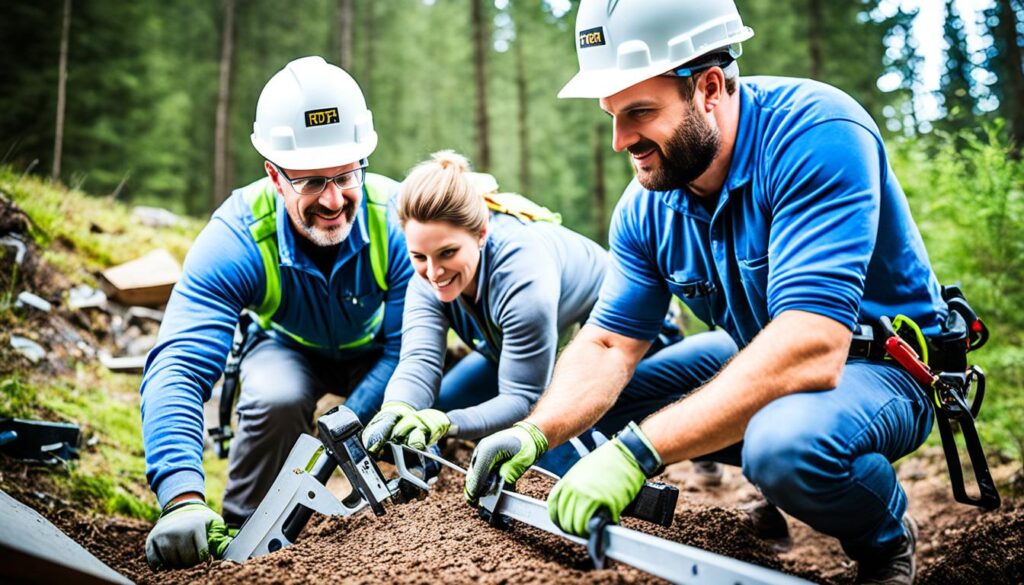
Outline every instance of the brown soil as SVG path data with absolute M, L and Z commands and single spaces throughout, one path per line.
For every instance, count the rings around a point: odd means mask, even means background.
M 21 472 L 12 495 L 32 506 L 115 570 L 140 583 L 306 583 L 321 579 L 351 583 L 425 583 L 438 581 L 468 583 L 656 583 L 661 581 L 636 569 L 616 563 L 601 571 L 591 570 L 584 548 L 521 524 L 504 531 L 488 526 L 461 498 L 461 477 L 446 469 L 427 498 L 403 505 L 388 505 L 388 514 L 378 518 L 367 510 L 348 518 L 314 517 L 298 542 L 289 548 L 240 564 L 217 560 L 192 569 L 151 573 L 144 561 L 144 543 L 149 527 L 145 522 L 107 517 L 86 518 L 74 512 L 70 503 L 47 496 L 49 481 L 46 475 Z M 917 551 L 920 583 L 1024 583 L 1024 500 L 1008 497 L 999 511 L 984 512 L 952 502 L 939 449 L 928 449 L 900 466 L 900 475 L 911 499 L 911 511 L 922 529 Z M 688 462 L 671 466 L 663 479 L 681 486 L 681 495 L 673 526 L 666 529 L 627 518 L 625 526 L 786 572 L 820 583 L 852 583 L 856 569 L 834 539 L 817 533 L 800 522 L 789 519 L 795 547 L 780 555 L 751 533 L 738 506 L 756 498 L 756 491 L 735 468 L 727 468 L 722 487 L 697 489 Z M 529 475 L 518 486 L 523 493 L 543 498 L 551 485 L 548 479 Z M 1008 477 L 1015 464 L 997 467 L 996 477 Z M 7 468 L 0 477 L 9 489 L 12 469 Z M 464 460 L 469 452 L 463 449 L 456 455 Z

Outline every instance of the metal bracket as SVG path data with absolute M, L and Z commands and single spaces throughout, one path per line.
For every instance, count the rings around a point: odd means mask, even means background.
M 291 544 L 292 540 L 285 536 L 285 529 L 292 515 L 300 506 L 325 515 L 346 516 L 356 513 L 368 504 L 364 498 L 351 508 L 337 500 L 331 492 L 311 474 L 319 457 L 324 457 L 321 442 L 310 435 L 302 434 L 292 449 L 283 468 L 286 472 L 279 475 L 256 511 L 244 524 L 225 552 L 224 558 L 243 563 L 248 558 L 268 554 Z M 311 461 L 310 454 L 318 454 Z

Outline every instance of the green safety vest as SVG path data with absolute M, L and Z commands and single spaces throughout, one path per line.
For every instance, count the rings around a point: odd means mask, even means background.
M 281 284 L 277 232 L 276 200 L 278 192 L 268 176 L 243 188 L 243 198 L 250 207 L 254 219 L 249 226 L 249 231 L 259 249 L 263 262 L 266 284 L 265 296 L 260 304 L 249 308 L 259 326 L 265 330 L 272 329 L 285 334 L 302 345 L 313 347 L 321 347 L 289 331 L 272 319 L 281 304 Z M 389 247 L 387 217 L 387 207 L 389 195 L 388 184 L 390 179 L 368 172 L 364 183 L 368 224 L 370 264 L 376 283 L 382 291 L 388 291 L 387 274 Z M 368 344 L 373 340 L 377 328 L 383 319 L 383 303 L 368 326 L 370 330 L 365 336 L 353 342 L 342 345 L 338 349 L 350 349 Z

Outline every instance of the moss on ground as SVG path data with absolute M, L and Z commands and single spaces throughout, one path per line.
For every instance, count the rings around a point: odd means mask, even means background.
M 63 373 L 43 372 L 7 349 L 8 335 L 0 337 L 4 376 L 0 379 L 0 416 L 68 421 L 81 425 L 84 440 L 79 459 L 46 469 L 59 493 L 51 495 L 76 502 L 82 510 L 154 520 L 160 511 L 146 480 L 138 391 L 141 380 L 139 375 L 110 373 L 96 362 L 68 363 Z M 200 220 L 185 218 L 179 226 L 158 229 L 145 226 L 133 217 L 129 206 L 106 198 L 100 198 L 34 177 L 22 177 L 8 168 L 0 167 L 0 194 L 13 200 L 30 218 L 29 232 L 45 262 L 77 284 L 97 285 L 93 274 L 108 267 L 130 260 L 157 248 L 165 248 L 181 261 L 203 224 Z M 13 309 L 12 297 L 26 286 L 14 271 L 0 292 L 0 319 L 6 332 L 28 326 L 26 313 Z M 218 509 L 226 475 L 226 463 L 208 453 L 206 465 L 211 505 Z

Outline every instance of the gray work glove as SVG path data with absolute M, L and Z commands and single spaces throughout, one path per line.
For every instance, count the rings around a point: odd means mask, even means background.
M 368 452 L 374 455 L 379 455 L 385 443 L 390 440 L 397 424 L 405 417 L 415 414 L 416 410 L 411 406 L 401 401 L 390 401 L 383 404 L 380 411 L 370 421 L 364 429 L 361 438 L 364 446 Z
M 535 425 L 522 420 L 510 428 L 498 432 L 479 441 L 473 453 L 465 481 L 464 494 L 468 502 L 475 505 L 488 488 L 488 479 L 494 472 L 506 483 L 513 483 L 521 476 L 547 451 L 548 442 L 544 434 Z
M 156 524 L 149 534 L 146 543 L 146 555 L 149 566 L 154 570 L 191 567 L 209 559 L 212 551 L 214 558 L 221 558 L 231 540 L 222 517 L 213 511 L 202 500 L 188 500 L 173 504 L 164 511 Z

